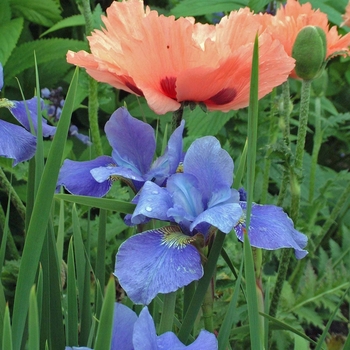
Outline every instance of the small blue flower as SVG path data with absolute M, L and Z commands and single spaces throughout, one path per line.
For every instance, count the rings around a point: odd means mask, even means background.
M 174 291 L 202 277 L 203 271 L 200 253 L 193 243 L 202 244 L 207 242 L 214 226 L 225 233 L 229 233 L 238 222 L 242 215 L 242 210 L 238 202 L 239 198 L 238 191 L 231 189 L 233 178 L 233 161 L 227 152 L 221 148 L 219 141 L 215 137 L 208 136 L 195 140 L 186 153 L 183 163 L 183 173 L 177 173 L 169 177 L 165 189 L 150 181 L 145 183 L 139 196 L 138 203 L 130 220 L 134 224 L 145 222 L 148 218 L 152 218 L 170 222 L 177 225 L 167 226 L 159 229 L 147 231 L 133 236 L 127 240 L 120 246 L 116 259 L 115 273 L 121 285 L 133 302 L 147 305 L 159 293 L 168 293 Z
M 59 174 L 57 186 L 63 185 L 70 193 L 100 197 L 105 195 L 109 190 L 112 185 L 113 180 L 121 178 L 129 180 L 136 193 L 140 189 L 147 180 L 151 180 L 160 185 L 164 184 L 169 175 L 174 174 L 183 156 L 182 151 L 182 135 L 184 127 L 184 122 L 177 128 L 171 136 L 166 150 L 164 154 L 153 162 L 156 145 L 154 130 L 151 126 L 131 116 L 125 107 L 121 107 L 113 113 L 111 117 L 105 126 L 105 130 L 107 138 L 113 150 L 112 157 L 106 156 L 101 156 L 92 161 L 80 162 L 65 160 Z
M 32 99 L 24 101 L 12 101 L 4 98 L 0 100 L 0 107 L 7 107 L 11 113 L 24 128 L 4 121 L 0 120 L 0 156 L 13 159 L 13 166 L 20 162 L 28 160 L 34 156 L 36 149 L 36 137 L 30 131 L 31 129 L 30 124 L 32 124 L 36 134 L 37 130 L 37 123 L 38 119 L 37 112 L 37 97 L 32 98 Z M 56 131 L 55 127 L 48 125 L 45 119 L 42 119 L 42 126 L 43 136 L 46 137 L 54 135 Z M 0 91 L 3 86 L 3 68 L 0 63 Z M 27 111 L 29 112 L 31 123 L 29 122 Z M 41 101 L 41 106 L 43 109 L 43 101 Z

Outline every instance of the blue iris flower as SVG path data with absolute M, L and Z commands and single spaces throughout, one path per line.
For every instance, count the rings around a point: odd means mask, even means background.
M 0 100 L 0 107 L 7 107 L 11 113 L 23 127 L 1 120 L 0 121 L 0 156 L 13 159 L 13 166 L 20 162 L 28 160 L 34 156 L 36 149 L 36 137 L 30 131 L 30 122 L 28 118 L 27 109 L 28 109 L 31 121 L 35 132 L 37 132 L 37 123 L 38 119 L 37 112 L 37 97 L 32 98 L 32 99 L 24 101 L 12 101 L 4 98 Z M 48 125 L 45 119 L 42 119 L 42 128 L 43 136 L 46 137 L 54 135 L 56 131 L 56 127 Z M 3 68 L 0 63 L 0 92 L 3 86 Z M 43 103 L 41 100 L 42 108 L 44 107 Z
M 171 226 L 148 231 L 132 236 L 121 245 L 117 254 L 115 273 L 121 285 L 133 302 L 140 304 L 149 304 L 158 293 L 168 293 L 174 291 L 202 277 L 203 271 L 200 252 L 193 243 L 206 244 L 214 227 L 225 233 L 229 233 L 239 221 L 243 212 L 239 202 L 239 193 L 231 188 L 233 180 L 233 160 L 226 151 L 222 149 L 218 140 L 210 135 L 194 141 L 186 153 L 183 163 L 183 172 L 174 174 L 167 179 L 166 187 L 161 187 L 152 181 L 147 181 L 140 192 L 137 205 L 133 214 L 130 219 L 131 223 L 136 224 L 142 223 L 148 218 L 152 218 L 172 222 Z
M 145 306 L 137 317 L 136 313 L 124 305 L 119 303 L 115 303 L 114 314 L 111 350 L 151 350 L 171 349 L 182 350 L 218 350 L 218 345 L 217 340 L 214 334 L 204 330 L 200 332 L 196 340 L 191 344 L 187 346 L 180 342 L 177 337 L 173 332 L 167 332 L 157 337 L 154 322 L 147 308 Z M 65 350 L 93 350 L 86 347 L 66 347 Z
M 102 156 L 90 161 L 81 162 L 69 160 L 65 160 L 59 174 L 57 186 L 63 185 L 70 193 L 78 195 L 84 195 L 102 197 L 108 192 L 112 185 L 113 180 L 121 178 L 128 180 L 136 193 L 140 189 L 147 180 L 152 180 L 157 184 L 162 185 L 170 174 L 175 173 L 177 168 L 183 157 L 182 148 L 182 135 L 184 128 L 184 120 L 171 136 L 164 154 L 153 162 L 156 146 L 155 134 L 153 128 L 149 125 L 131 116 L 125 107 L 121 107 L 114 112 L 105 126 L 105 132 L 108 140 L 112 148 L 112 156 Z

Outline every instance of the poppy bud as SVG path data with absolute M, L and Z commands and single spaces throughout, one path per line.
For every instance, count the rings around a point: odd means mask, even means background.
M 317 77 L 321 72 L 326 59 L 327 45 L 325 32 L 320 27 L 314 26 L 306 26 L 298 34 L 292 49 L 292 56 L 296 61 L 295 72 L 297 73 L 298 77 L 304 80 L 311 80 Z

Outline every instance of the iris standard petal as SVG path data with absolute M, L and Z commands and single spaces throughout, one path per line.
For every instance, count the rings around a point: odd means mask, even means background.
M 306 256 L 309 253 L 303 249 L 307 244 L 307 237 L 303 234 L 295 229 L 292 221 L 284 211 L 282 208 L 272 205 L 261 205 L 253 203 L 251 216 L 250 227 L 248 232 L 251 245 L 255 247 L 269 250 L 273 250 L 283 248 L 294 248 L 296 259 L 300 259 Z M 237 236 L 242 242 L 244 238 L 245 226 L 244 219 L 235 228 Z M 246 202 L 239 202 L 244 212 L 246 208 Z
M 206 223 L 212 225 L 220 230 L 225 233 L 229 233 L 234 227 L 242 216 L 243 211 L 238 203 L 226 203 L 228 204 L 223 204 L 210 208 L 199 214 L 193 222 L 190 227 L 191 231 L 195 229 L 199 224 Z M 208 232 L 200 232 L 205 235 Z
M 146 218 L 150 218 L 168 221 L 167 211 L 172 205 L 172 201 L 170 193 L 164 188 L 160 187 L 156 184 L 150 181 L 147 181 L 142 188 L 141 192 L 140 192 L 137 205 L 131 218 L 131 223 L 135 225 L 139 224 L 144 222 Z
M 34 135 L 24 129 L 23 127 L 16 125 L 0 120 L 0 156 L 8 158 L 14 159 L 13 166 L 20 162 L 25 161 L 33 157 L 35 153 L 36 149 L 36 139 Z
M 133 333 L 134 325 L 138 318 L 135 312 L 128 307 L 120 303 L 115 303 L 114 311 L 113 326 L 112 341 L 111 346 L 111 350 L 116 350 L 121 348 L 121 346 L 123 350 L 134 350 L 132 339 L 133 337 Z
M 177 290 L 182 287 L 187 285 L 193 281 L 201 278 L 203 274 L 203 269 L 199 252 L 194 246 L 190 244 L 192 238 L 182 234 L 177 226 L 168 226 L 160 229 L 150 230 L 133 236 L 126 240 L 120 247 L 116 257 L 115 274 L 123 288 L 134 303 L 148 305 L 158 293 L 169 293 Z
M 58 191 L 60 186 L 64 186 L 67 191 L 76 195 L 82 195 L 98 197 L 104 196 L 109 190 L 112 185 L 112 180 L 107 180 L 101 183 L 97 182 L 90 173 L 91 170 L 100 166 L 107 166 L 113 162 L 113 158 L 106 156 L 102 156 L 93 160 L 80 162 L 66 159 L 61 167 L 56 188 Z
M 158 348 L 159 349 L 184 350 L 182 349 L 193 350 L 218 350 L 218 343 L 215 335 L 205 330 L 202 330 L 195 341 L 191 344 L 187 346 L 180 342 L 174 333 L 170 332 L 167 332 L 159 336 L 157 340 Z
M 35 132 L 37 132 L 37 123 L 38 119 L 37 110 L 37 97 L 33 97 L 32 99 L 24 101 L 12 101 L 15 105 L 9 110 L 12 114 L 29 132 L 30 128 L 30 125 L 27 112 L 26 106 L 27 106 Z M 56 127 L 48 125 L 46 120 L 42 117 L 42 132 L 44 137 L 46 137 L 54 135 L 56 131 Z M 41 101 L 42 105 L 42 109 L 44 108 L 43 101 Z
M 141 311 L 137 320 L 135 323 L 134 327 L 133 340 L 134 350 L 158 350 L 157 341 L 157 336 L 155 327 L 154 322 L 149 312 L 147 307 L 144 307 Z
M 231 187 L 233 180 L 233 171 L 234 167 L 232 158 L 230 156 L 225 150 L 221 148 L 220 142 L 214 137 L 210 136 L 206 136 L 195 140 L 189 148 L 185 156 L 183 164 L 185 173 L 193 174 L 199 181 L 199 189 L 203 196 L 204 201 L 208 202 L 213 192 L 222 187 Z
M 190 174 L 184 173 L 177 173 L 170 177 L 167 182 L 167 189 L 171 194 L 173 198 L 173 202 L 178 206 L 182 207 L 185 211 L 187 213 L 193 218 L 200 214 L 205 208 L 203 203 L 202 194 L 199 189 L 199 183 L 198 179 L 194 176 Z
M 181 161 L 183 161 L 183 132 L 185 124 L 185 120 L 182 120 L 180 125 L 173 133 L 170 137 L 168 143 L 167 147 L 163 155 L 157 159 L 155 161 L 152 165 L 150 172 L 148 174 L 148 179 L 155 178 L 155 182 L 160 185 L 161 185 L 168 176 L 176 173 L 178 167 Z
M 140 174 L 146 174 L 149 170 L 152 162 L 156 147 L 154 131 L 150 125 L 132 117 L 125 107 L 121 107 L 114 112 L 105 126 L 105 131 L 109 142 L 113 149 L 112 156 L 118 166 L 129 168 Z

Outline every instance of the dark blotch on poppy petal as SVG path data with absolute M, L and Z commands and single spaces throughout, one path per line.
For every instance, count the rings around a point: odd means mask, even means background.
M 232 102 L 235 98 L 237 94 L 237 91 L 233 88 L 227 88 L 220 90 L 218 93 L 209 98 L 206 102 L 217 105 L 223 105 Z
M 169 97 L 175 100 L 176 100 L 177 95 L 176 92 L 176 77 L 166 77 L 160 81 L 160 85 L 164 93 Z
M 142 91 L 143 90 L 141 90 L 133 84 L 128 81 L 127 82 L 126 80 L 125 85 L 136 94 L 143 97 L 144 95 Z

